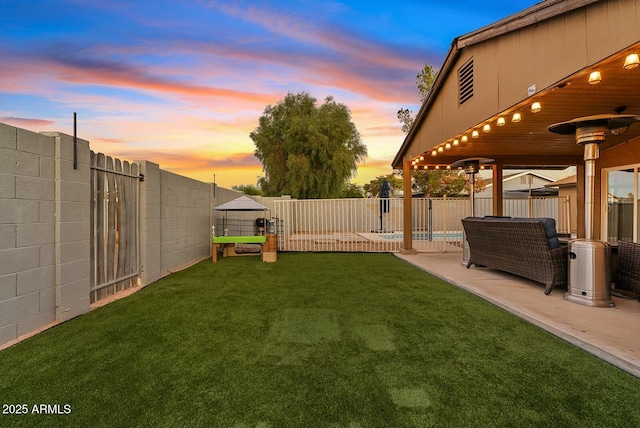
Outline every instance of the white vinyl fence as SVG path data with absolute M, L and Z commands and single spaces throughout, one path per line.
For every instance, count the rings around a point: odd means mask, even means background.
M 279 251 L 338 251 L 383 252 L 399 251 L 403 242 L 403 200 L 399 198 L 384 199 L 376 198 L 363 199 L 297 200 L 274 201 L 274 215 L 279 219 L 278 242 Z M 414 247 L 424 251 L 458 251 L 462 240 L 462 229 L 460 220 L 469 210 L 469 199 L 435 198 L 414 198 L 412 202 L 412 226 Z
M 384 199 L 370 198 L 362 199 L 282 200 L 275 200 L 273 215 L 277 219 L 278 251 L 383 252 L 392 252 L 401 250 L 403 242 L 403 200 L 399 198 Z M 463 238 L 461 219 L 471 215 L 470 199 L 466 198 L 413 198 L 412 203 L 412 231 L 413 247 L 420 251 L 431 252 L 461 251 Z M 563 198 L 549 197 L 545 198 L 517 199 L 505 200 L 504 215 L 515 217 L 551 217 L 556 219 L 559 233 L 570 230 L 568 212 L 568 201 Z M 490 215 L 492 211 L 492 199 L 476 199 L 476 216 Z

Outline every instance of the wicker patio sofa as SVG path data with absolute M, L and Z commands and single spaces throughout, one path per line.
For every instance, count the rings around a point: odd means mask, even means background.
M 618 241 L 618 261 L 615 279 L 615 287 L 619 290 L 627 290 L 640 294 L 640 244 L 627 241 Z
M 462 220 L 466 238 L 470 251 L 470 255 L 467 268 L 473 265 L 497 269 L 517 275 L 545 284 L 545 294 L 549 295 L 555 286 L 567 286 L 568 247 L 560 243 L 557 236 L 555 220 L 550 218 L 469 217 Z

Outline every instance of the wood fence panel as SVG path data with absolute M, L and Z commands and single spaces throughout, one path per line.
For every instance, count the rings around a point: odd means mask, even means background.
M 91 256 L 90 269 L 90 278 L 92 279 L 96 278 L 96 261 L 93 255 L 97 253 L 96 248 L 95 232 L 97 227 L 96 224 L 96 215 L 95 211 L 97 208 L 97 202 L 96 198 L 97 192 L 96 173 L 96 169 L 91 169 L 90 186 L 91 191 L 90 207 L 91 211 L 90 218 L 90 227 L 91 235 L 90 252 Z M 90 153 L 90 165 L 92 166 L 97 165 L 97 156 L 92 150 Z
M 107 233 L 106 277 L 107 282 L 112 282 L 116 277 L 115 272 L 116 264 L 115 262 L 117 253 L 116 244 L 116 226 L 115 222 L 116 216 L 116 203 L 117 189 L 115 185 L 115 175 L 107 173 L 106 178 L 107 188 L 106 192 L 107 214 L 107 225 L 106 229 Z M 100 290 L 101 298 L 114 294 L 113 287 L 106 287 Z M 114 171 L 114 164 L 112 156 L 106 156 L 106 169 L 110 171 Z
M 128 246 L 131 257 L 127 258 L 127 262 L 128 266 L 127 271 L 127 275 L 132 275 L 139 270 L 139 232 L 138 234 L 139 226 L 138 208 L 139 204 L 139 179 L 130 179 L 130 185 L 128 195 L 128 205 L 130 208 L 127 212 L 127 222 L 131 225 L 135 224 L 136 226 L 135 230 L 130 230 L 128 237 L 129 246 Z M 130 165 L 130 174 L 135 177 L 140 177 L 140 166 L 134 163 Z M 135 279 L 131 278 L 130 281 L 132 286 Z
M 137 285 L 140 268 L 139 263 L 139 165 L 115 159 L 100 153 L 96 154 L 91 152 L 92 181 L 91 186 L 93 191 L 91 217 L 92 236 L 91 301 L 94 302 L 133 286 Z
M 94 285 L 106 283 L 105 258 L 106 254 L 105 225 L 105 211 L 106 207 L 105 200 L 105 177 L 102 171 L 94 170 L 96 181 L 96 189 L 95 230 L 96 252 L 94 256 L 96 267 L 96 276 Z M 100 168 L 106 168 L 105 155 L 100 152 L 97 156 L 97 161 L 96 166 Z
M 122 175 L 115 175 L 116 193 L 116 208 L 115 212 L 116 216 L 116 254 L 117 260 L 115 274 L 115 278 L 123 278 L 125 271 L 125 264 L 127 256 L 126 251 L 123 251 L 126 247 L 127 230 L 128 226 L 126 220 L 127 203 L 126 198 L 126 178 Z M 119 159 L 115 159 L 115 170 L 120 173 L 124 172 L 122 163 Z M 124 282 L 116 283 L 115 290 L 116 292 L 124 289 Z
M 130 253 L 130 240 L 131 228 L 136 227 L 130 214 L 134 209 L 131 205 L 131 178 L 123 175 L 118 177 L 119 181 L 120 195 L 120 214 L 118 218 L 120 227 L 119 243 L 121 250 L 119 253 L 119 266 L 118 277 L 122 278 L 131 273 L 131 257 L 126 255 Z M 123 160 L 122 165 L 122 172 L 125 174 L 131 174 L 131 170 L 129 162 Z M 125 289 L 131 287 L 131 279 L 127 279 L 120 283 L 120 288 Z M 127 251 L 122 251 L 123 248 Z

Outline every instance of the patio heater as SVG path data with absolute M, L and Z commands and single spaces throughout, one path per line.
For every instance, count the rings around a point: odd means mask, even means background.
M 480 164 L 482 164 L 494 162 L 494 159 L 482 158 L 469 158 L 457 161 L 452 164 L 452 168 L 462 167 L 465 173 L 469 176 L 470 190 L 471 216 L 475 218 L 475 178 L 480 169 Z M 470 250 L 463 231 L 463 257 L 462 264 L 466 266 L 468 263 Z
M 599 156 L 599 144 L 605 140 L 607 131 L 619 132 L 635 122 L 640 120 L 640 116 L 612 114 L 605 114 L 578 118 L 569 121 L 550 125 L 548 129 L 554 133 L 565 135 L 575 135 L 576 143 L 584 147 L 585 174 L 585 238 L 569 241 L 569 284 L 568 291 L 564 296 L 566 300 L 585 305 L 601 307 L 610 307 L 614 306 L 610 293 L 611 276 L 609 267 L 610 251 L 610 244 L 593 239 L 594 229 L 593 223 L 595 186 L 595 163 Z

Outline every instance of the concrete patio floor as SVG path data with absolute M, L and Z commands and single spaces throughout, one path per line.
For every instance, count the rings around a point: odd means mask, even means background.
M 420 253 L 412 255 L 394 254 L 398 257 L 433 275 L 470 292 L 538 326 L 584 350 L 635 376 L 640 377 L 640 302 L 635 299 L 626 299 L 613 296 L 615 307 L 611 308 L 590 307 L 566 301 L 563 296 L 567 289 L 554 289 L 550 295 L 544 295 L 544 285 L 513 275 L 492 269 L 472 267 L 468 270 L 462 263 L 462 252 L 453 253 Z

